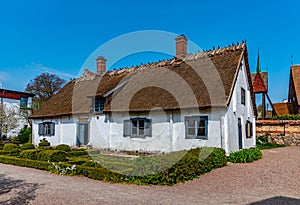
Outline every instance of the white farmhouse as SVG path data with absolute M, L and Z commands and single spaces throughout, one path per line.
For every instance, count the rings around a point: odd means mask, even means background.
M 228 153 L 241 149 L 255 147 L 255 112 L 255 104 L 248 61 L 247 47 L 245 43 L 194 54 L 187 54 L 187 38 L 183 35 L 176 37 L 176 56 L 172 59 L 119 70 L 110 71 L 106 72 L 106 59 L 102 57 L 97 57 L 97 74 L 86 70 L 81 78 L 70 81 L 61 91 L 54 96 L 40 109 L 33 113 L 33 144 L 38 144 L 41 139 L 45 138 L 54 146 L 60 144 L 67 144 L 71 146 L 88 145 L 95 147 L 116 150 L 147 152 L 168 152 L 189 149 L 202 146 L 223 148 Z

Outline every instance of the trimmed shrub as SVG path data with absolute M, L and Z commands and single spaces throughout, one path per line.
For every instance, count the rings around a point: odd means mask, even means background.
M 3 148 L 4 151 L 8 151 L 17 150 L 19 149 L 19 146 L 15 144 L 10 144 L 12 143 L 8 144 L 5 144 Z
M 0 163 L 10 164 L 20 166 L 26 167 L 35 168 L 42 170 L 49 170 L 49 166 L 51 166 L 51 163 L 49 162 L 45 162 L 34 160 L 25 159 L 21 159 L 16 157 L 8 156 L 0 156 Z
M 16 137 L 12 137 L 10 141 L 12 144 L 16 144 L 17 145 L 21 144 L 20 138 L 17 136 Z
M 25 150 L 21 151 L 20 156 L 22 158 L 33 160 L 37 160 L 38 158 L 38 154 L 42 151 L 37 149 L 33 149 L 31 150 Z
M 38 145 L 40 147 L 49 147 L 50 146 L 50 142 L 48 141 L 44 138 L 41 140 L 40 141 Z
M 66 152 L 59 150 L 44 150 L 40 152 L 39 151 L 37 158 L 38 160 L 42 161 L 59 162 L 67 161 L 67 156 Z
M 176 163 L 172 166 L 161 172 L 143 176 L 128 176 L 114 172 L 105 168 L 101 167 L 101 165 L 94 161 L 87 161 L 82 165 L 78 165 L 67 163 L 54 163 L 25 159 L 21 159 L 16 157 L 0 156 L 0 162 L 10 164 L 35 168 L 46 170 L 50 170 L 56 173 L 62 174 L 81 175 L 94 179 L 112 182 L 122 182 L 138 184 L 151 184 L 172 185 L 179 182 L 183 182 L 194 178 L 217 167 L 221 167 L 226 165 L 226 158 L 225 151 L 218 148 L 198 148 L 189 151 Z M 58 152 L 65 152 L 58 150 L 47 150 L 43 151 L 39 150 L 38 158 L 43 156 L 45 159 L 49 160 L 51 154 Z M 172 158 L 172 154 L 175 155 L 179 153 L 171 153 L 168 157 Z M 26 150 L 22 152 L 27 152 L 30 150 Z M 163 159 L 159 157 L 158 161 Z
M 71 150 L 70 146 L 65 144 L 61 144 L 55 147 L 56 150 L 61 150 L 66 152 L 70 152 Z
M 250 149 L 246 149 L 231 153 L 229 157 L 229 161 L 235 163 L 245 163 L 252 162 L 256 160 L 261 159 L 262 155 L 261 151 L 257 148 L 252 148 Z
M 68 156 L 71 157 L 81 156 L 88 155 L 88 154 L 85 150 L 81 149 L 76 149 L 76 152 L 73 148 L 72 151 L 68 152 Z
M 6 154 L 13 156 L 17 156 L 20 151 L 19 150 L 19 146 L 15 144 L 5 144 L 3 148 L 3 151 L 6 151 Z
M 2 150 L 4 146 L 4 144 L 0 138 L 0 150 Z
M 26 150 L 35 149 L 35 146 L 33 144 L 29 143 L 27 143 L 23 144 L 20 148 L 20 150 Z
M 8 155 L 10 153 L 8 151 L 0 150 L 0 155 Z
M 88 162 L 89 160 L 90 159 L 82 158 L 70 158 L 68 162 L 69 164 L 76 165 L 82 165 Z

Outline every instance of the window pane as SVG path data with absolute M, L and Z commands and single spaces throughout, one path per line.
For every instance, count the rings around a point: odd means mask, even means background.
M 199 127 L 205 127 L 205 120 L 203 119 L 201 119 L 199 123 Z
M 137 135 L 137 120 L 132 120 L 132 133 L 133 135 Z
M 195 136 L 195 128 L 187 128 L 187 135 Z
M 195 119 L 190 117 L 191 118 L 187 118 L 187 123 L 188 127 L 192 127 L 195 126 Z
M 198 131 L 197 136 L 205 136 L 205 128 L 199 128 Z
M 139 120 L 139 127 L 140 129 L 144 129 L 144 120 Z

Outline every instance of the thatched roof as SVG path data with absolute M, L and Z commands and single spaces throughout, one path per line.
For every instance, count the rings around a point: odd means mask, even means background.
M 229 103 L 242 58 L 244 57 L 246 63 L 248 82 L 251 82 L 251 78 L 248 60 L 246 44 L 242 43 L 228 47 L 187 55 L 183 60 L 177 61 L 176 58 L 129 68 L 118 70 L 110 71 L 102 76 L 92 75 L 70 81 L 63 89 L 54 96 L 40 109 L 34 112 L 31 118 L 42 118 L 66 115 L 88 113 L 92 113 L 92 102 L 93 96 L 101 96 L 106 98 L 106 100 L 104 112 L 128 111 L 133 112 L 144 111 L 148 111 L 157 109 L 170 110 L 186 108 L 196 108 L 225 107 Z M 253 103 L 255 105 L 252 88 L 250 85 Z

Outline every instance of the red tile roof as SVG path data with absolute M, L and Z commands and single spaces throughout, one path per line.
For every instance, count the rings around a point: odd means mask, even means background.
M 257 72 L 259 73 L 254 73 L 252 74 L 252 78 L 253 92 L 256 93 L 267 92 L 268 90 L 268 85 L 267 81 L 268 83 L 267 76 L 268 76 L 267 72 Z

